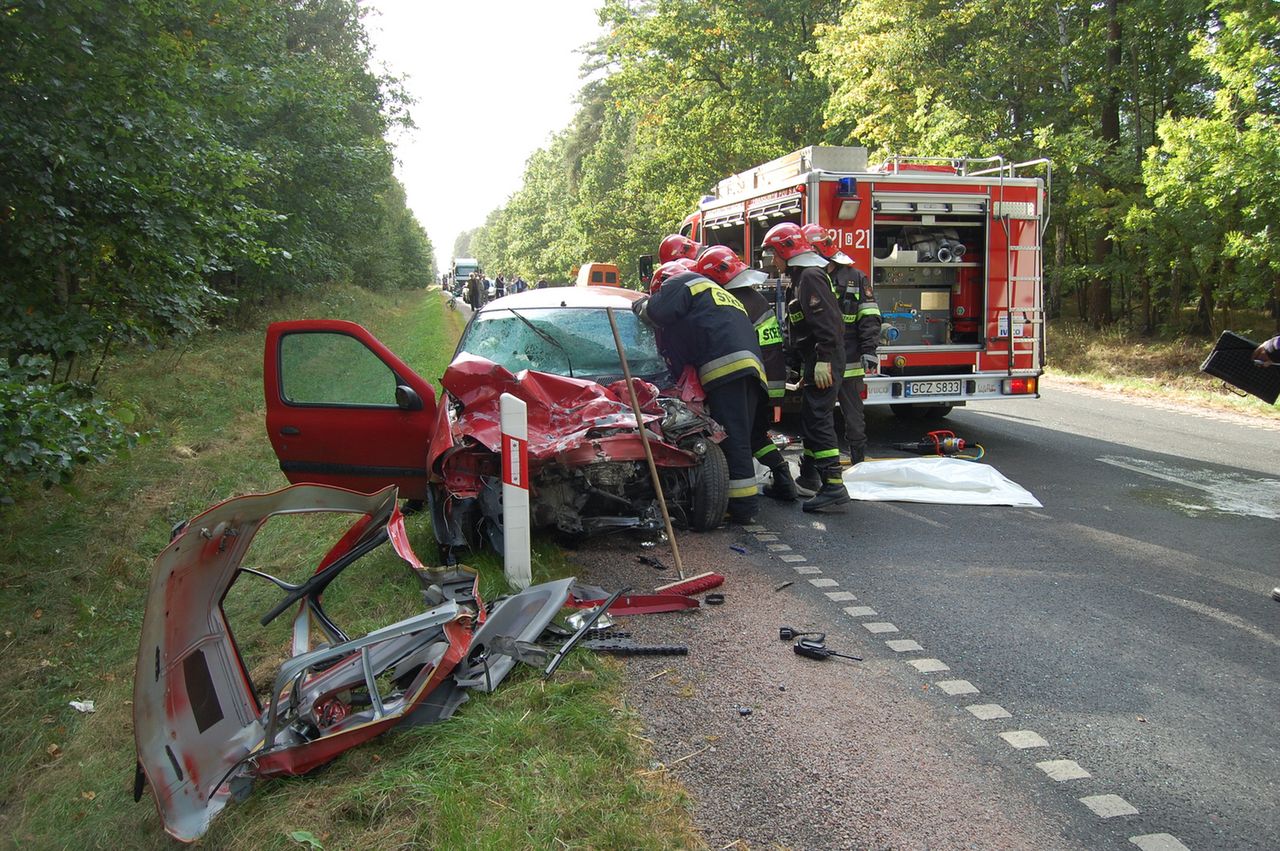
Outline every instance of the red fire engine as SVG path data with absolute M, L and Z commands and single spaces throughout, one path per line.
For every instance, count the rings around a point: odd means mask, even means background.
M 819 223 L 834 232 L 841 247 L 873 281 L 883 320 L 880 348 L 881 374 L 866 381 L 866 404 L 892 404 L 895 413 L 941 415 L 971 400 L 1036 398 L 1044 360 L 1043 234 L 1048 217 L 1052 165 L 1046 159 L 1012 164 L 999 157 L 984 159 L 893 158 L 869 168 L 864 147 L 809 147 L 722 180 L 685 221 L 680 231 L 702 243 L 728 245 L 756 268 L 763 268 L 760 245 L 766 231 L 780 222 Z M 762 285 L 774 295 L 785 324 L 784 295 L 777 279 Z

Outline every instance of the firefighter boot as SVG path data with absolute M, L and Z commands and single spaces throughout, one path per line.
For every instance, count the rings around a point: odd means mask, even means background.
M 808 456 L 802 456 L 800 466 L 800 475 L 795 481 L 799 494 L 806 497 L 812 496 L 822 488 L 822 482 L 814 460 Z
M 842 506 L 851 500 L 847 490 L 843 484 L 828 483 L 823 485 L 819 491 L 811 498 L 804 502 L 801 507 L 804 512 L 812 512 L 835 507 Z
M 793 502 L 797 500 L 798 494 L 796 483 L 791 474 L 789 466 L 784 462 L 772 469 L 772 482 L 764 490 L 764 494 L 773 499 L 784 502 Z

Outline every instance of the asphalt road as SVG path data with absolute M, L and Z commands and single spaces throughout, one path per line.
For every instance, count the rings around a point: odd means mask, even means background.
M 964 717 L 963 734 L 1066 824 L 1085 848 L 1177 849 L 1167 838 L 1129 839 L 1167 834 L 1191 849 L 1280 848 L 1280 605 L 1268 596 L 1280 577 L 1280 427 L 1160 405 L 1048 382 L 1042 400 L 959 408 L 941 425 L 986 448 L 985 462 L 1035 494 L 1042 509 L 855 502 L 843 515 L 804 515 L 793 507 L 765 504 L 759 523 L 839 585 L 810 589 L 816 599 L 836 586 L 857 595 L 847 615 L 864 625 L 892 624 L 892 631 L 868 633 L 867 641 L 902 661 L 902 688 L 933 687 L 939 721 Z M 878 410 L 870 415 L 872 457 L 890 455 L 874 445 L 917 438 L 931 426 L 903 423 Z M 1038 733 L 1044 744 L 1019 750 L 998 734 L 1018 731 Z M 994 704 L 1011 715 L 982 721 L 964 708 Z M 938 681 L 970 682 L 978 693 L 945 696 Z M 1104 817 L 1080 799 L 1102 807 L 1127 805 L 1138 812 Z M 918 672 L 910 662 L 936 658 L 950 670 Z M 913 640 L 920 650 L 884 650 L 885 640 Z M 1049 769 L 1090 776 L 1055 780 Z

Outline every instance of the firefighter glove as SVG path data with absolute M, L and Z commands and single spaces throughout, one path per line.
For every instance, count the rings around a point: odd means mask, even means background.
M 832 364 L 827 362 L 817 362 L 814 366 L 814 378 L 816 386 L 820 389 L 825 389 L 830 388 L 833 382 L 832 375 Z
M 648 318 L 646 310 L 649 296 L 643 296 L 633 302 L 631 306 L 632 311 L 648 326 L 653 327 L 653 322 Z
M 871 354 L 863 354 L 861 358 L 863 368 L 866 375 L 873 375 L 878 374 L 879 368 L 879 359 L 877 355 Z

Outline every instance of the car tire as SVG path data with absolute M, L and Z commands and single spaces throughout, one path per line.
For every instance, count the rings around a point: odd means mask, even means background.
M 707 531 L 721 525 L 728 506 L 728 493 L 729 473 L 726 459 L 720 446 L 707 440 L 707 449 L 700 464 L 691 472 L 692 484 L 691 508 L 689 518 L 690 528 L 695 531 Z

